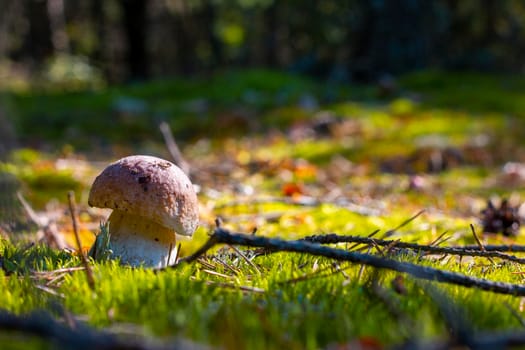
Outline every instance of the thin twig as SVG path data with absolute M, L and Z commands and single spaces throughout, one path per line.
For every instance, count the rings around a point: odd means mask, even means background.
M 57 226 L 55 220 L 47 216 L 41 215 L 36 213 L 20 192 L 17 192 L 17 196 L 30 220 L 32 220 L 38 227 L 40 231 L 43 235 L 43 238 L 48 245 L 60 250 L 66 249 L 66 244 L 64 239 L 58 231 Z
M 251 260 L 247 258 L 245 254 L 244 254 L 237 248 L 235 246 L 229 245 L 230 248 L 235 251 L 235 253 L 239 256 L 245 261 L 260 275 L 261 273 L 260 269 L 258 268 L 256 264 L 251 261 Z
M 217 256 L 213 256 L 213 259 L 218 262 L 218 263 L 224 267 L 229 270 L 236 275 L 237 275 L 241 272 L 239 270 L 228 264 L 224 261 L 218 257 Z
M 443 233 L 439 235 L 436 239 L 429 244 L 431 246 L 437 246 L 442 243 L 441 239 L 448 233 L 448 231 L 444 231 Z
M 470 224 L 470 228 L 473 235 L 479 247 L 482 252 L 486 252 L 486 251 L 482 243 L 477 235 L 474 227 L 473 224 Z M 494 261 L 489 257 L 487 257 L 488 260 L 494 265 L 495 265 Z
M 185 174 L 189 175 L 191 170 L 190 165 L 184 158 L 175 140 L 169 124 L 164 121 L 160 123 L 159 128 L 162 134 L 168 150 L 175 164 L 180 167 Z
M 79 255 L 84 266 L 86 273 L 87 281 L 89 286 L 93 291 L 95 288 L 95 282 L 93 272 L 86 256 L 82 250 L 82 247 L 79 233 L 77 220 L 76 215 L 76 208 L 74 196 L 74 192 L 69 190 L 68 195 L 68 200 L 70 213 L 75 237 L 78 251 L 78 255 Z
M 367 236 L 369 238 L 371 238 L 377 234 L 380 230 L 378 229 L 376 229 Z M 354 249 L 362 243 L 356 243 L 346 249 L 349 250 L 350 250 L 350 251 Z
M 40 271 L 31 271 L 32 274 L 39 275 L 52 275 L 57 274 L 68 273 L 77 271 L 85 269 L 85 267 L 81 266 L 75 266 L 77 267 L 62 268 L 54 270 Z
M 224 274 L 211 270 L 205 269 L 200 270 L 211 275 L 213 275 L 224 278 L 229 279 L 231 279 L 235 277 Z
M 50 294 L 61 298 L 65 298 L 65 295 L 61 293 L 56 292 L 55 290 L 46 286 L 42 285 L 35 284 L 35 286 L 36 288 L 41 290 Z
M 245 292 L 260 293 L 264 293 L 267 292 L 263 289 L 255 287 L 245 286 L 240 286 L 233 284 L 223 282 L 219 282 L 207 280 L 204 283 L 211 286 L 215 286 L 225 288 L 239 290 Z
M 217 268 L 217 266 L 212 264 L 205 260 L 205 257 L 201 257 L 196 260 L 197 264 L 198 263 L 205 267 L 205 268 L 212 269 L 212 270 Z
M 365 264 L 361 264 L 359 269 L 357 277 L 357 281 L 360 282 L 364 272 L 365 266 Z M 369 255 L 372 248 L 372 247 L 370 246 L 367 251 L 367 255 L 368 253 Z
M 277 284 L 282 285 L 299 282 L 309 280 L 333 276 L 335 274 L 343 271 L 343 269 L 339 268 L 340 269 L 335 268 L 334 270 L 334 266 L 328 266 L 311 273 L 307 273 L 297 277 L 281 281 L 278 281 Z M 331 272 L 327 273 L 323 273 L 329 270 L 331 270 Z M 347 269 L 351 266 L 349 266 L 345 268 Z
M 411 217 L 407 219 L 400 224 L 396 227 L 385 232 L 384 237 L 388 237 L 392 235 L 397 231 L 403 227 L 407 225 L 413 221 L 425 212 L 425 209 L 423 209 Z
M 67 274 L 65 273 L 61 273 L 63 274 L 54 275 L 56 276 L 46 282 L 45 285 L 49 287 L 49 286 L 56 285 L 56 287 L 59 287 L 61 283 L 59 282 L 62 281 Z
M 419 279 L 436 281 L 489 291 L 502 294 L 525 296 L 525 286 L 521 285 L 500 282 L 467 276 L 459 273 L 453 272 L 377 256 L 328 247 L 303 241 L 288 241 L 276 238 L 269 238 L 230 232 L 218 226 L 208 241 L 198 251 L 187 258 L 185 262 L 193 261 L 217 244 L 231 244 L 272 249 L 278 251 L 305 253 L 317 256 L 321 256 L 342 261 L 348 261 L 359 264 L 363 264 L 377 268 L 381 268 L 409 274 Z M 176 264 L 156 270 L 160 271 L 173 268 L 180 264 Z

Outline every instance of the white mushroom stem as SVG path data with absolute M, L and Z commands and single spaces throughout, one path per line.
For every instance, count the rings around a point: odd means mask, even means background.
M 132 215 L 120 210 L 114 210 L 108 219 L 109 223 L 110 241 L 114 256 L 119 257 L 122 263 L 133 266 L 156 267 L 162 267 L 174 263 L 177 255 L 176 239 L 174 230 L 165 227 L 157 223 L 137 215 Z

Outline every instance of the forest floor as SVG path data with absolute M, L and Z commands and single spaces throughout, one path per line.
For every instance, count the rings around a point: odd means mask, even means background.
M 0 344 L 13 348 L 26 348 L 29 334 L 33 348 L 72 347 L 81 342 L 97 347 L 117 348 L 121 341 L 130 341 L 145 348 L 221 346 L 227 348 L 350 348 L 377 349 L 393 347 L 444 348 L 456 344 L 474 347 L 525 344 L 525 293 L 520 249 L 525 250 L 525 241 L 520 233 L 525 193 L 525 78 L 464 73 L 423 72 L 380 84 L 364 86 L 339 86 L 268 71 L 226 72 L 207 79 L 165 80 L 99 90 L 69 92 L 56 88 L 2 93 L 0 120 L 6 126 L 0 134 L 10 151 L 0 164 L 2 193 L 0 200 L 0 299 Z M 87 207 L 87 195 L 94 178 L 108 163 L 129 154 L 149 154 L 172 160 L 158 125 L 167 122 L 190 167 L 190 177 L 199 190 L 200 226 L 192 240 L 181 241 L 181 258 L 192 254 L 215 233 L 246 233 L 250 239 L 216 246 L 198 259 L 161 272 L 120 266 L 115 262 L 90 262 L 95 282 L 91 288 L 77 253 L 67 198 L 68 191 L 75 191 L 82 249 L 87 252 L 109 211 Z M 323 244 L 324 251 L 298 240 L 311 235 L 337 234 L 336 243 Z M 293 241 L 297 253 L 265 237 Z M 254 248 L 259 237 L 262 245 L 276 243 L 274 250 Z M 373 237 L 369 241 L 349 240 L 348 236 Z M 421 245 L 401 247 L 399 241 Z M 484 256 L 491 249 L 500 251 L 490 257 Z M 23 208 L 17 190 L 26 201 Z

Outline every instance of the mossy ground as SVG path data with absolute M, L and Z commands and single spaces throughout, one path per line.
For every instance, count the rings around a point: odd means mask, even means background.
M 268 71 L 225 73 L 209 80 L 171 80 L 91 92 L 68 93 L 49 91 L 33 94 L 5 94 L 6 108 L 22 141 L 42 145 L 40 153 L 28 148 L 13 151 L 1 169 L 19 178 L 23 194 L 36 209 L 57 214 L 58 227 L 72 245 L 72 231 L 65 204 L 67 190 L 76 190 L 84 249 L 91 244 L 99 223 L 108 213 L 87 208 L 86 195 L 93 178 L 109 160 L 131 153 L 147 153 L 169 158 L 156 127 L 159 120 L 168 120 L 193 167 L 193 181 L 200 186 L 201 226 L 192 241 L 182 241 L 182 255 L 188 255 L 206 240 L 216 217 L 221 217 L 226 228 L 247 233 L 257 227 L 257 234 L 293 239 L 323 233 L 366 235 L 380 229 L 379 236 L 424 209 L 423 214 L 389 238 L 429 244 L 446 231 L 447 246 L 475 243 L 469 225 L 473 223 L 485 243 L 524 243 L 523 238 L 481 234 L 480 213 L 489 197 L 510 198 L 518 204 L 524 199 L 523 179 L 501 170 L 506 161 L 524 162 L 523 114 L 518 106 L 524 83 L 520 78 L 422 73 L 402 78 L 397 91 L 390 98 L 378 97 L 375 87 L 331 86 Z M 448 335 L 441 311 L 419 282 L 404 276 L 405 294 L 397 294 L 391 284 L 398 274 L 353 265 L 300 254 L 280 253 L 254 258 L 257 270 L 227 248 L 216 251 L 222 262 L 196 263 L 161 273 L 119 266 L 116 262 L 94 264 L 96 290 L 90 291 L 83 270 L 53 276 L 35 273 L 80 265 L 78 257 L 39 246 L 29 247 L 4 241 L 1 245 L 2 268 L 0 282 L 2 308 L 19 314 L 43 308 L 56 314 L 56 302 L 92 326 L 165 338 L 178 337 L 228 348 L 322 348 L 330 344 L 372 341 L 385 345 L 399 344 L 408 339 L 427 340 Z M 473 332 L 520 329 L 520 320 L 509 309 L 524 313 L 521 298 L 435 283 L 459 308 Z M 503 282 L 522 283 L 521 265 L 483 259 L 422 259 L 404 254 L 400 259 Z M 402 321 L 369 289 L 369 281 L 376 278 L 404 317 Z M 1 334 L 0 342 L 7 344 L 8 335 Z M 10 342 L 13 347 L 21 341 L 15 337 Z

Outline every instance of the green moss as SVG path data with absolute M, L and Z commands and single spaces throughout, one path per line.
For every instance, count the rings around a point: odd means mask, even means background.
M 381 283 L 398 309 L 418 328 L 412 329 L 410 325 L 399 321 L 377 297 L 367 291 L 366 281 L 375 274 L 373 269 L 367 267 L 362 277 L 358 279 L 360 267 L 342 263 L 345 274 L 334 269 L 329 259 L 310 257 L 298 254 L 279 253 L 255 259 L 262 274 L 255 276 L 248 265 L 234 256 L 221 258 L 240 272 L 230 279 L 206 273 L 202 267 L 191 265 L 157 274 L 147 270 L 122 267 L 112 262 L 95 264 L 96 287 L 94 293 L 89 290 L 83 270 L 66 275 L 57 291 L 65 296 L 62 302 L 68 310 L 86 316 L 89 323 L 97 327 L 103 327 L 122 322 L 142 325 L 144 332 L 161 337 L 176 336 L 225 347 L 274 348 L 319 348 L 331 343 L 346 343 L 362 337 L 372 337 L 385 344 L 400 343 L 407 337 L 426 338 L 446 335 L 444 324 L 434 301 L 410 278 L 405 281 L 406 295 L 395 294 L 389 286 L 396 273 L 384 271 L 379 274 Z M 521 299 L 459 287 L 435 285 L 461 308 L 463 316 L 476 331 L 517 328 L 517 320 L 510 316 L 505 304 L 517 307 Z M 23 278 L 16 275 L 1 276 L 0 281 L 3 292 L 3 309 L 19 313 L 45 307 L 57 297 L 34 287 L 44 281 L 32 278 L 22 268 Z M 79 261 L 46 250 L 47 264 L 35 264 L 33 256 L 43 255 L 42 246 L 23 250 L 8 246 L 4 250 L 3 261 L 16 261 L 25 266 L 32 266 L 31 270 L 44 271 Z M 508 263 L 497 269 L 483 269 L 475 265 L 469 271 L 452 261 L 444 265 L 440 262 L 422 261 L 426 265 L 452 270 L 459 270 L 470 275 L 519 284 L 522 277 L 511 272 L 519 271 L 519 267 Z M 262 288 L 264 293 L 246 293 L 222 285 Z M 216 272 L 228 275 L 232 272 L 218 263 Z M 312 277 L 302 280 L 296 278 L 312 274 Z M 325 271 L 316 277 L 315 270 Z
M 16 94 L 12 96 L 15 125 L 23 137 L 82 144 L 94 152 L 115 142 L 134 151 L 141 142 L 151 142 L 157 121 L 166 119 L 187 144 L 188 158 L 206 166 L 229 158 L 239 163 L 231 174 L 202 182 L 201 202 L 213 211 L 207 216 L 221 216 L 226 227 L 246 232 L 257 223 L 259 235 L 295 238 L 331 232 L 365 236 L 376 230 L 379 237 L 424 208 L 427 212 L 391 234 L 390 238 L 430 244 L 446 230 L 449 245 L 474 244 L 469 224 L 477 224 L 485 201 L 496 194 L 505 197 L 525 196 L 522 186 L 501 181 L 501 162 L 523 154 L 522 93 L 525 83 L 521 77 L 500 77 L 472 74 L 419 73 L 400 79 L 403 96 L 409 89 L 421 93 L 419 103 L 404 96 L 379 103 L 368 90 L 356 93 L 355 87 L 329 87 L 301 77 L 262 70 L 224 72 L 208 79 L 169 79 L 93 92 Z M 429 339 L 447 336 L 447 326 L 435 301 L 423 290 L 425 286 L 405 276 L 406 295 L 395 293 L 391 284 L 397 273 L 364 267 L 340 262 L 338 271 L 332 260 L 299 254 L 277 253 L 252 259 L 260 273 L 229 249 L 213 249 L 230 268 L 212 259 L 209 267 L 196 263 L 161 273 L 119 266 L 116 262 L 94 263 L 96 290 L 90 291 L 84 271 L 72 271 L 59 278 L 61 283 L 49 285 L 55 294 L 38 287 L 50 280 L 36 272 L 80 265 L 77 256 L 39 246 L 24 247 L 1 241 L 0 294 L 3 308 L 20 314 L 41 308 L 50 310 L 57 301 L 92 325 L 99 328 L 129 324 L 137 325 L 137 332 L 163 338 L 181 337 L 226 348 L 265 348 L 318 349 L 335 343 L 348 344 L 368 336 L 387 346 L 401 344 L 406 338 Z M 68 170 L 57 170 L 50 155 L 21 149 L 0 167 L 20 179 L 24 190 L 33 193 L 32 204 L 58 196 L 65 199 L 66 190 L 83 191 L 88 184 Z M 512 330 L 521 326 L 505 305 L 517 310 L 522 299 L 455 286 L 431 283 L 455 303 L 468 324 L 476 331 Z M 416 171 L 427 183 L 419 189 L 410 187 L 411 175 L 405 167 L 396 174 L 380 172 L 384 161 L 394 159 L 405 161 L 426 150 L 452 148 L 463 151 L 477 146 L 482 155 L 491 156 L 487 161 L 473 159 L 437 173 L 425 173 L 425 154 L 417 160 Z M 398 259 L 502 282 L 521 283 L 520 265 L 506 263 L 495 266 L 479 257 L 460 264 L 456 258 L 432 260 L 401 253 Z M 307 125 L 318 111 L 302 108 L 298 102 L 306 94 L 313 97 L 342 120 L 355 123 L 355 131 L 346 135 L 322 135 L 294 142 L 287 131 L 290 126 Z M 226 137 L 217 123 L 230 122 L 228 129 L 246 131 L 243 118 L 248 118 L 250 131 L 280 130 L 268 138 L 263 134 L 192 144 L 192 137 Z M 283 185 L 289 181 L 304 185 L 304 193 L 327 203 L 310 206 L 291 203 L 294 197 L 283 198 Z M 369 279 L 377 278 L 393 303 L 410 322 L 400 321 L 368 287 Z M 192 241 L 183 242 L 182 255 L 193 252 L 207 239 L 211 224 L 204 222 Z M 302 176 L 291 166 L 301 158 L 315 170 Z M 242 195 L 230 188 L 240 184 L 252 185 L 256 196 Z M 501 237 L 479 233 L 485 243 L 501 243 Z M 330 188 L 343 198 L 347 201 L 336 202 L 325 195 Z M 339 169 L 334 159 L 347 159 L 350 170 Z M 250 111 L 236 120 L 239 106 Z M 525 240 L 521 235 L 512 241 L 521 245 Z M 334 93 L 336 101 L 324 97 Z M 220 181 L 230 181 L 222 189 Z

